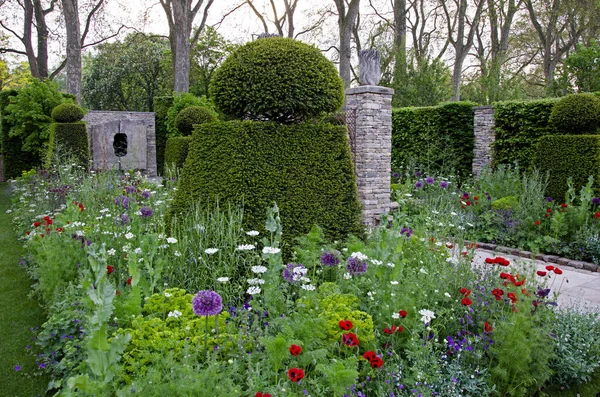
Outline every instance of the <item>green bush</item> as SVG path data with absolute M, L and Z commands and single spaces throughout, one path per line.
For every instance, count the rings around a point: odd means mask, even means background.
M 345 128 L 337 126 L 308 124 L 282 125 L 274 123 L 246 121 L 230 121 L 232 122 L 206 124 L 197 126 L 192 137 L 188 156 L 167 222 L 172 215 L 185 215 L 193 203 L 200 199 L 208 200 L 218 196 L 222 200 L 244 201 L 244 225 L 246 229 L 264 230 L 266 209 L 276 202 L 279 207 L 283 226 L 283 238 L 289 247 L 296 237 L 306 234 L 314 224 L 321 226 L 327 238 L 340 240 L 349 233 L 361 234 L 360 208 L 351 158 Z
M 395 170 L 412 159 L 421 167 L 428 171 L 437 171 L 444 169 L 453 168 L 462 176 L 468 176 L 472 171 L 474 142 L 473 121 L 474 115 L 472 102 L 458 102 L 433 107 L 407 108 L 394 109 L 392 115 L 392 163 Z
M 343 102 L 343 84 L 334 65 L 317 48 L 289 38 L 271 37 L 250 42 L 236 50 L 232 55 L 227 58 L 215 73 L 210 85 L 210 95 L 219 110 L 228 116 L 238 119 L 271 120 L 283 123 L 299 122 L 326 112 L 333 112 L 339 109 Z
M 517 162 L 522 170 L 528 170 L 532 165 L 538 139 L 543 136 L 557 133 L 549 121 L 551 113 L 557 99 L 545 99 L 533 101 L 511 101 L 494 103 L 495 112 L 494 117 L 495 140 L 492 145 L 493 155 L 493 164 L 504 164 L 509 165 Z
M 550 116 L 550 122 L 556 130 L 566 134 L 584 134 L 595 133 L 600 125 L 600 99 L 593 94 L 589 93 L 584 93 L 580 94 L 568 95 L 559 100 L 555 105 Z
M 90 154 L 87 130 L 85 122 L 75 122 L 73 123 L 52 123 L 50 130 L 50 140 L 48 154 L 48 166 L 52 163 L 54 157 L 61 159 L 71 159 L 81 165 L 85 168 L 89 168 L 90 162 Z
M 52 110 L 51 115 L 52 119 L 56 122 L 63 123 L 73 123 L 81 120 L 84 116 L 84 112 L 82 108 L 76 104 L 72 103 L 64 103 L 59 105 Z
M 166 146 L 164 158 L 165 158 L 165 167 L 170 166 L 173 164 L 178 168 L 182 168 L 188 155 L 188 151 L 192 136 L 185 136 L 183 137 L 172 137 L 168 138 Z
M 179 130 L 177 129 L 176 122 L 176 118 L 181 111 L 187 107 L 196 106 L 204 107 L 210 111 L 216 119 L 218 116 L 212 105 L 206 97 L 197 97 L 188 93 L 181 93 L 173 96 L 173 101 L 167 112 L 165 123 L 167 131 L 167 136 L 180 136 Z
M 518 207 L 519 201 L 518 197 L 514 196 L 507 196 L 493 201 L 491 206 L 492 210 L 514 210 Z
M 0 93 L 0 142 L 1 152 L 3 156 L 4 174 L 6 178 L 15 178 L 21 176 L 22 171 L 31 169 L 39 165 L 29 153 L 22 151 L 23 140 L 18 136 L 10 136 L 10 130 L 14 125 L 6 119 L 6 108 L 10 103 L 10 98 L 15 97 L 19 92 L 15 90 L 2 90 Z
M 557 135 L 540 138 L 535 159 L 535 164 L 542 173 L 549 172 L 547 195 L 557 200 L 565 200 L 567 189 L 567 179 L 571 176 L 576 193 L 586 184 L 590 175 L 594 177 L 594 187 L 597 192 L 600 179 L 600 135 Z
M 163 175 L 164 169 L 165 159 L 164 159 L 167 140 L 167 133 L 166 120 L 169 108 L 173 105 L 173 96 L 163 96 L 161 97 L 155 97 L 154 100 L 155 124 L 156 142 L 156 151 L 157 171 L 158 175 Z
M 193 106 L 183 109 L 177 116 L 175 122 L 176 127 L 181 134 L 185 136 L 191 135 L 194 125 L 206 123 L 213 122 L 217 120 L 213 113 L 206 108 L 199 106 Z

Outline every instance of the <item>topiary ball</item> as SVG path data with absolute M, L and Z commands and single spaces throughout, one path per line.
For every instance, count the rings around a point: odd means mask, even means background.
M 84 113 L 83 109 L 79 106 L 75 104 L 71 103 L 64 103 L 55 107 L 52 111 L 51 116 L 55 122 L 64 123 L 70 123 L 80 121 L 84 117 Z
M 182 135 L 187 136 L 192 134 L 193 128 L 194 125 L 207 123 L 216 121 L 216 119 L 212 113 L 207 109 L 203 107 L 199 106 L 191 106 L 180 111 L 175 120 L 175 125 L 176 127 Z
M 250 42 L 238 49 L 226 59 L 216 72 L 210 84 L 210 94 L 219 110 L 229 117 L 240 119 L 263 120 L 271 120 L 283 123 L 297 123 L 324 113 L 337 111 L 343 103 L 344 87 L 335 67 L 317 48 L 289 38 L 271 37 Z
M 595 133 L 600 125 L 600 99 L 593 94 L 587 93 L 569 95 L 564 97 L 554 105 L 549 120 L 556 130 L 562 133 L 573 134 L 584 134 Z

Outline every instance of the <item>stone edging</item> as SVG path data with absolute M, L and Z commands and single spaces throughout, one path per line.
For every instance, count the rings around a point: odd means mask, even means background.
M 540 254 L 534 254 L 528 251 L 522 251 L 518 249 L 498 245 L 489 243 L 476 243 L 477 248 L 494 251 L 524 258 L 533 259 L 568 267 L 587 270 L 593 272 L 600 272 L 600 267 L 595 264 L 587 262 L 575 260 L 554 255 Z

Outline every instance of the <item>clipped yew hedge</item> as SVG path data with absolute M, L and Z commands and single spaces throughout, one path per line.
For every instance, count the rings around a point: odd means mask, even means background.
M 172 106 L 174 100 L 173 96 L 163 96 L 159 97 L 155 97 L 154 100 L 155 124 L 156 142 L 156 153 L 157 171 L 158 175 L 164 175 L 165 152 L 167 141 L 167 130 L 166 121 L 169 108 Z
M 188 155 L 188 151 L 192 136 L 183 136 L 181 137 L 170 137 L 167 141 L 164 158 L 165 158 L 165 168 L 174 165 L 178 168 L 182 168 Z
M 90 154 L 86 122 L 71 122 L 69 123 L 51 123 L 50 130 L 49 150 L 47 157 L 47 167 L 51 164 L 54 157 L 63 158 L 65 159 L 70 158 L 88 170 L 90 163 Z
M 19 91 L 13 90 L 2 90 L 0 93 L 0 149 L 3 156 L 4 174 L 6 178 L 15 178 L 21 176 L 22 171 L 31 169 L 38 165 L 36 161 L 32 158 L 31 154 L 22 150 L 23 143 L 22 138 L 18 136 L 14 137 L 9 136 L 12 125 L 5 117 L 5 109 L 10 103 L 10 98 L 17 95 Z

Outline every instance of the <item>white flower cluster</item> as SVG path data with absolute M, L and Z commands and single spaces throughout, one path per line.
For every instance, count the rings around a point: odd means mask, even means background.
M 229 277 L 220 277 L 216 279 L 218 280 L 217 281 L 221 283 L 225 283 L 229 281 Z
M 279 248 L 273 247 L 264 247 L 262 251 L 263 254 L 276 254 L 280 253 L 281 250 Z
M 177 318 L 181 316 L 183 314 L 180 311 L 176 310 L 169 312 L 168 315 L 169 318 Z
M 241 245 L 236 248 L 237 250 L 242 251 L 247 251 L 255 249 L 255 246 L 251 244 L 247 244 L 245 245 Z
M 249 236 L 258 236 L 259 234 L 259 232 L 255 230 L 252 230 L 245 233 Z
M 255 295 L 260 293 L 261 292 L 261 288 L 257 286 L 252 286 L 248 288 L 246 292 L 250 295 Z
M 432 319 L 436 318 L 434 312 L 430 310 L 426 309 L 421 309 L 420 311 L 419 309 L 419 314 L 421 314 L 421 321 L 422 321 L 426 324 L 431 322 Z
M 217 248 L 206 248 L 204 252 L 209 255 L 212 255 L 219 251 L 219 249 Z
M 258 274 L 262 274 L 266 272 L 267 270 L 268 269 L 264 266 L 260 265 L 255 265 L 257 266 L 252 266 L 251 270 L 253 271 L 251 272 Z
M 351 255 L 352 258 L 355 258 L 362 261 L 367 260 L 368 258 L 366 255 L 360 252 L 353 252 Z

